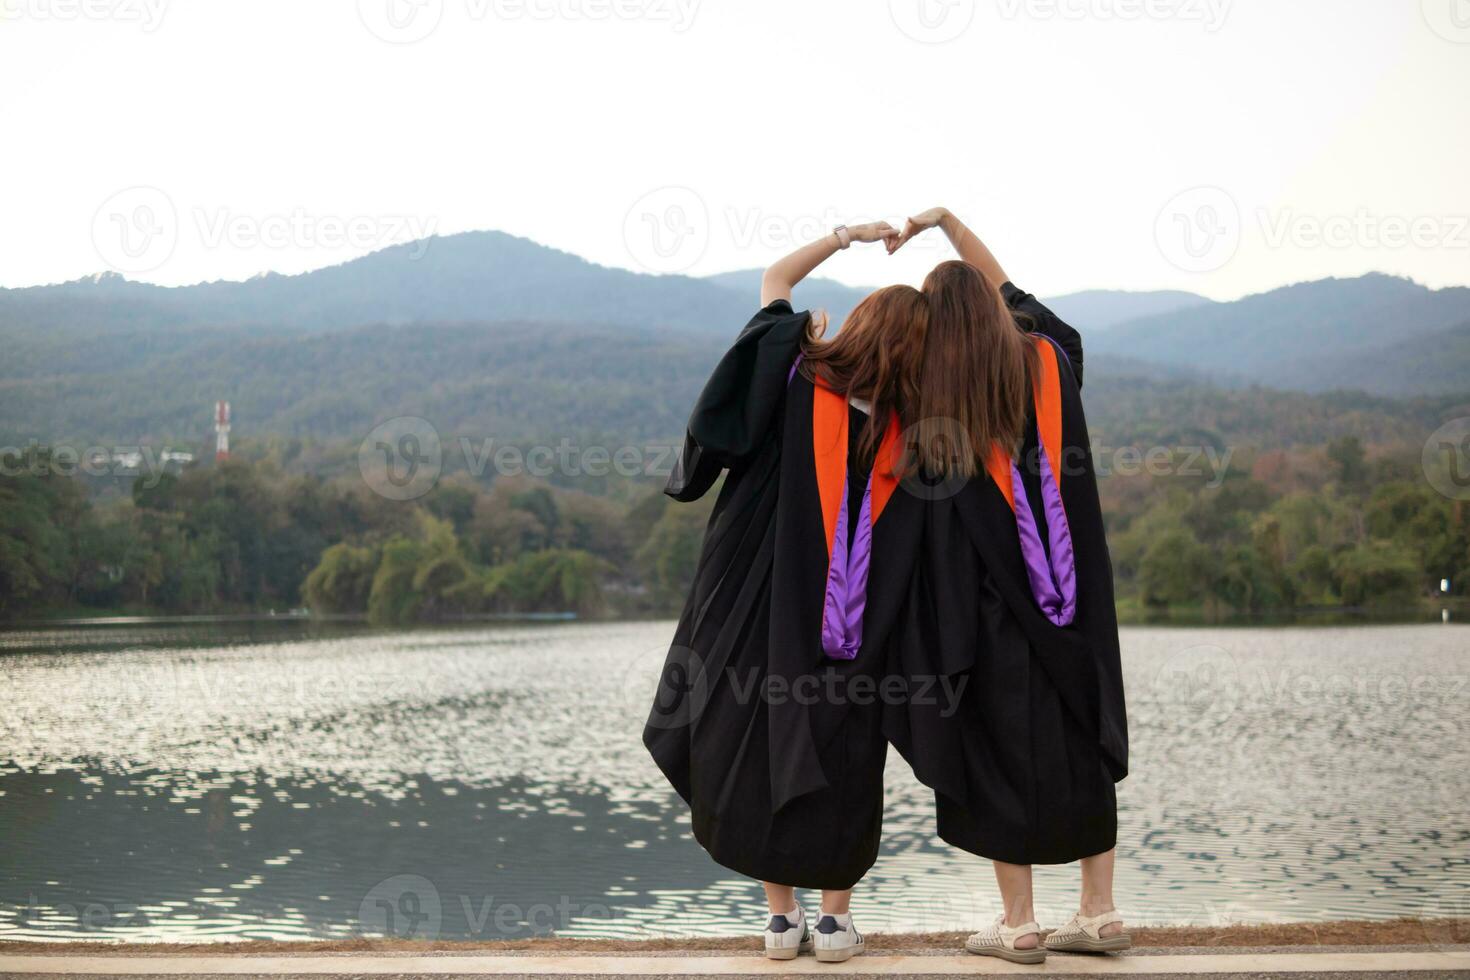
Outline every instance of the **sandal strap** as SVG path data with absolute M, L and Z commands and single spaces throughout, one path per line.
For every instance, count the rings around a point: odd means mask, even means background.
M 998 934 L 1007 948 L 1015 949 L 1015 941 L 1023 936 L 1032 934 L 1041 935 L 1041 928 L 1037 922 L 1033 920 L 1014 927 L 1006 926 L 1003 917 L 997 921 L 995 928 Z
M 1113 909 L 1095 916 L 1082 916 L 1080 913 L 1074 916 L 1073 920 L 1080 929 L 1093 939 L 1101 939 L 1101 930 L 1107 926 L 1115 923 L 1120 924 L 1124 921 L 1117 910 Z
M 1016 941 L 1026 935 L 1035 934 L 1040 938 L 1042 934 L 1041 928 L 1037 922 L 1032 921 L 1013 927 L 1005 925 L 1003 915 L 989 927 L 973 935 L 970 940 L 982 945 L 999 945 L 1016 952 Z

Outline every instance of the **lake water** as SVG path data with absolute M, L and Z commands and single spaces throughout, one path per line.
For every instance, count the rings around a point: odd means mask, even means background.
M 396 632 L 295 623 L 104 626 L 0 632 L 0 938 L 176 940 L 340 937 L 363 934 L 475 939 L 542 934 L 631 937 L 751 932 L 765 918 L 758 886 L 716 866 L 690 838 L 687 814 L 641 749 L 640 730 L 672 623 L 500 626 Z M 1134 773 L 1119 787 L 1118 904 L 1136 923 L 1192 923 L 1470 915 L 1470 629 L 1457 625 L 1316 628 L 1126 628 L 1123 633 Z M 884 851 L 855 902 L 868 930 L 966 928 L 988 920 L 998 907 L 989 865 L 935 839 L 931 798 L 896 755 L 889 761 Z M 1038 909 L 1044 922 L 1061 921 L 1075 902 L 1075 868 L 1037 869 Z

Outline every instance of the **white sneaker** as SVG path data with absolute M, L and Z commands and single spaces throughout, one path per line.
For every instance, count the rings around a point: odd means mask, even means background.
M 966 950 L 972 954 L 995 956 L 1014 963 L 1027 964 L 1037 964 L 1045 962 L 1047 951 L 1043 933 L 1038 924 L 1033 921 L 1014 927 L 1005 926 L 1003 914 L 991 925 L 971 935 L 966 942 Z M 1023 949 L 1016 946 L 1017 939 L 1034 934 L 1036 938 L 1036 947 Z
M 843 962 L 864 951 L 864 939 L 857 931 L 850 918 L 847 927 L 842 927 L 834 916 L 825 914 L 820 917 L 814 936 L 816 959 L 820 962 Z
M 772 914 L 764 934 L 766 957 L 771 959 L 786 960 L 795 958 L 801 953 L 812 951 L 811 934 L 802 908 L 798 904 L 794 920 L 785 914 Z

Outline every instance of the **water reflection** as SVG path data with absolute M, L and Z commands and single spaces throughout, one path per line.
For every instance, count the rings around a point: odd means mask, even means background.
M 0 936 L 161 939 L 338 937 L 359 934 L 486 939 L 540 934 L 632 936 L 736 933 L 761 920 L 759 889 L 713 864 L 689 837 L 687 815 L 644 755 L 637 736 L 670 625 L 658 623 L 548 625 L 381 633 L 362 627 L 269 623 L 33 630 L 0 634 L 0 807 Z M 1135 772 L 1120 788 L 1119 896 L 1135 921 L 1182 922 L 1463 914 L 1470 910 L 1470 752 L 1463 727 L 1470 701 L 1463 627 L 1401 626 L 1327 629 L 1126 629 L 1124 640 Z M 859 902 L 869 929 L 962 928 L 991 915 L 996 903 L 988 866 L 935 840 L 931 799 L 896 757 L 890 761 L 883 852 Z M 1038 870 L 1038 905 L 1047 920 L 1064 918 L 1074 897 L 1074 869 Z
M 592 931 L 635 932 L 642 918 L 634 913 L 659 901 L 638 888 L 631 851 L 657 842 L 657 880 L 675 892 L 702 889 L 717 872 L 664 808 L 646 803 L 614 804 L 603 794 L 556 794 L 519 782 L 488 789 L 423 777 L 406 779 L 392 796 L 340 782 L 195 773 L 185 785 L 163 773 L 114 774 L 68 771 L 6 774 L 0 878 L 7 882 L 4 931 L 78 938 L 118 934 L 161 939 L 209 936 L 283 939 L 368 933 L 406 937 L 509 938 L 566 931 L 575 923 Z

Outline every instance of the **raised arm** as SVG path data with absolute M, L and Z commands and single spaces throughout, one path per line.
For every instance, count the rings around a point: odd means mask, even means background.
M 903 234 L 888 245 L 890 253 L 895 251 L 911 238 L 929 228 L 938 227 L 942 230 L 963 261 L 977 268 L 997 291 L 1009 279 L 990 249 L 948 209 L 936 206 L 908 219 Z
M 1083 350 L 1080 334 L 1071 326 L 1059 318 L 1033 295 L 1015 286 L 985 243 L 946 208 L 936 206 L 907 219 L 903 234 L 887 243 L 890 254 L 916 235 L 930 228 L 940 227 L 963 261 L 975 267 L 998 292 L 1013 311 L 1025 315 L 1020 321 L 1023 328 L 1045 335 L 1057 343 L 1066 355 L 1079 386 L 1082 378 Z
M 836 252 L 846 248 L 852 242 L 891 242 L 899 237 L 899 232 L 886 222 L 881 221 L 848 227 L 842 226 L 818 240 L 802 247 L 781 258 L 767 269 L 762 278 L 761 301 L 762 308 L 782 299 L 789 301 L 794 286 Z

